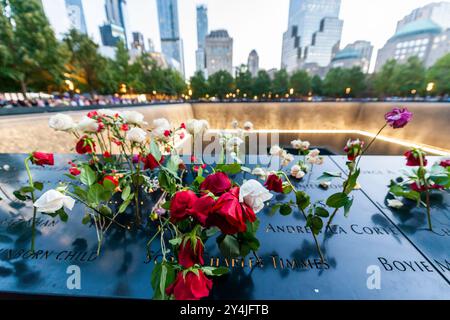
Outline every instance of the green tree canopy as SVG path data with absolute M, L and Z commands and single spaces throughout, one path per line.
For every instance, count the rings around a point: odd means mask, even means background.
M 209 76 L 208 81 L 208 86 L 210 91 L 210 95 L 215 96 L 222 100 L 227 95 L 225 94 L 231 93 L 234 89 L 234 80 L 231 74 L 225 70 L 221 70 Z
M 253 82 L 253 86 L 252 90 L 253 94 L 257 95 L 258 96 L 262 96 L 263 94 L 268 95 L 271 90 L 271 85 L 272 85 L 270 77 L 268 73 L 264 70 L 260 70 L 257 75 Z
M 245 65 L 241 65 L 237 70 L 235 79 L 236 89 L 239 89 L 239 95 L 242 96 L 244 95 L 251 96 L 253 95 L 253 88 L 252 83 L 253 85 L 252 77 L 250 72 Z
M 288 93 L 289 77 L 287 72 L 285 69 L 281 69 L 275 73 L 274 78 L 272 82 L 272 93 L 280 95 L 284 95 Z
M 373 84 L 375 92 L 379 97 L 383 97 L 395 94 L 396 89 L 393 83 L 393 78 L 395 71 L 397 67 L 397 63 L 396 60 L 391 59 L 384 64 L 379 72 L 374 75 Z
M 392 84 L 395 89 L 395 94 L 403 96 L 407 96 L 413 94 L 414 90 L 415 90 L 417 94 L 421 93 L 425 91 L 425 68 L 421 60 L 417 57 L 410 57 L 405 64 L 400 64 L 394 69 L 394 73 L 392 77 Z
M 298 94 L 301 95 L 306 96 L 311 91 L 312 87 L 311 83 L 311 79 L 309 75 L 306 71 L 302 70 L 297 70 L 299 71 L 294 72 L 290 78 L 289 83 L 290 88 L 293 88 L 296 95 Z
M 311 80 L 311 85 L 312 93 L 319 96 L 323 94 L 323 82 L 319 75 L 314 75 Z
M 334 68 L 329 71 L 326 76 L 323 83 L 323 90 L 325 95 L 332 97 L 359 97 L 364 91 L 366 87 L 366 80 L 364 74 L 359 67 L 354 67 L 350 69 Z
M 190 79 L 190 84 L 192 92 L 192 98 L 197 99 L 205 97 L 208 92 L 208 87 L 207 82 L 202 71 L 197 71 Z
M 428 71 L 426 76 L 427 80 L 427 83 L 431 82 L 435 83 L 431 94 L 436 94 L 441 95 L 446 94 L 450 94 L 450 52 L 437 61 Z

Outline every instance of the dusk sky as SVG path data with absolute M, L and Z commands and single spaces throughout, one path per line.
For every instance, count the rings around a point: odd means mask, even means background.
M 178 0 L 181 37 L 184 43 L 185 67 L 187 77 L 195 72 L 195 51 L 197 46 L 196 31 L 196 4 L 206 4 L 208 8 L 209 30 L 222 28 L 227 29 L 234 42 L 233 62 L 234 66 L 247 62 L 248 53 L 255 48 L 260 56 L 260 67 L 265 69 L 280 68 L 281 58 L 282 34 L 287 29 L 289 0 Z M 396 22 L 415 8 L 425 5 L 434 1 L 425 0 L 342 0 L 340 17 L 344 22 L 341 47 L 356 40 L 370 40 L 375 47 L 372 66 L 373 69 L 377 51 L 395 31 Z M 152 38 L 155 44 L 156 49 L 160 50 L 159 29 L 157 19 L 156 0 L 127 0 L 128 6 L 128 16 L 130 31 L 141 31 L 146 38 Z M 98 30 L 95 25 L 101 24 L 105 20 L 103 4 L 104 0 L 89 0 L 84 2 L 84 9 L 90 30 Z M 55 0 L 46 0 L 52 4 L 53 10 L 58 10 Z M 98 40 L 99 35 L 92 35 Z

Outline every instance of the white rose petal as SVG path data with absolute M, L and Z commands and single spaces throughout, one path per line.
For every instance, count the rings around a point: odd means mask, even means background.
M 148 123 L 144 121 L 144 116 L 143 114 L 136 111 L 124 111 L 121 115 L 125 122 L 129 124 L 140 125 L 145 125 Z
M 71 116 L 64 114 L 59 113 L 49 118 L 49 127 L 55 129 L 53 130 L 62 131 L 68 131 L 72 130 L 76 127 L 76 123 L 73 120 Z
M 291 145 L 294 149 L 298 150 L 302 148 L 302 141 L 300 140 L 293 140 L 292 142 L 291 140 Z
M 293 167 L 292 165 L 290 172 L 292 176 L 298 179 L 302 179 L 305 175 L 305 173 L 299 165 L 294 165 Z
M 310 142 L 308 141 L 303 141 L 301 147 L 302 150 L 304 151 L 308 150 L 310 146 Z
M 195 135 L 202 134 L 209 129 L 209 125 L 208 121 L 203 119 L 199 120 L 195 119 L 191 119 L 187 121 L 186 126 L 187 131 L 192 135 Z
M 387 202 L 388 206 L 393 208 L 398 209 L 403 207 L 403 205 L 402 201 L 401 201 L 397 199 L 387 199 Z
M 52 189 L 44 193 L 40 198 L 35 201 L 34 205 L 39 212 L 48 213 L 53 213 L 64 207 L 69 210 L 73 210 L 72 209 L 75 203 L 74 199 L 68 196 L 67 196 L 56 190 Z
M 233 129 L 237 129 L 239 125 L 238 121 L 237 120 L 233 120 L 231 123 L 231 125 Z
M 89 133 L 93 133 L 98 131 L 99 127 L 99 125 L 97 121 L 93 119 L 86 116 L 84 116 L 80 121 L 78 124 L 78 129 L 84 132 Z
M 270 150 L 270 154 L 273 156 L 279 156 L 283 153 L 283 149 L 282 149 L 277 145 L 273 145 L 275 146 L 272 146 Z
M 239 197 L 239 201 L 244 203 L 252 208 L 256 214 L 264 208 L 264 202 L 270 200 L 273 196 L 266 188 L 262 186 L 262 184 L 255 180 L 247 180 L 240 188 Z
M 240 148 L 238 147 L 244 143 L 244 142 L 241 138 L 237 137 L 231 137 L 226 143 L 226 147 L 227 151 L 231 152 L 235 150 L 235 148 Z
M 316 149 L 314 149 L 310 151 L 308 155 L 310 157 L 318 157 L 320 153 L 320 150 Z
M 257 167 L 253 169 L 251 173 L 256 176 L 261 177 L 259 178 L 265 179 L 267 175 L 267 171 L 260 167 Z
M 249 131 L 252 130 L 253 130 L 254 126 L 252 122 L 248 121 L 246 121 L 243 126 L 245 130 Z
M 153 124 L 152 135 L 161 139 L 166 139 L 167 137 L 163 134 L 167 131 L 169 131 L 171 130 L 171 126 L 168 120 L 164 118 L 161 118 L 153 120 Z
M 132 142 L 138 143 L 141 144 L 145 142 L 147 134 L 143 129 L 135 127 L 131 129 L 127 132 L 126 139 Z
M 116 114 L 119 114 L 120 116 L 120 113 L 112 110 L 110 109 L 100 109 L 96 111 L 99 116 L 106 116 L 114 118 Z

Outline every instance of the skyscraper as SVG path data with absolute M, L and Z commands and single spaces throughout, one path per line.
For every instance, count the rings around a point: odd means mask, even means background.
M 333 58 L 330 65 L 330 68 L 339 68 L 337 67 L 345 68 L 360 67 L 365 74 L 369 72 L 370 63 L 372 55 L 373 47 L 370 42 L 361 40 L 360 40 L 353 43 L 349 44 L 343 49 L 338 52 Z
M 259 57 L 256 51 L 257 50 L 252 50 L 249 55 L 248 60 L 247 66 L 250 73 L 251 73 L 252 77 L 256 77 L 258 73 L 259 69 Z
M 107 21 L 103 26 L 100 26 L 100 31 L 103 45 L 107 47 L 115 47 L 118 41 L 121 40 L 125 43 L 126 47 L 128 47 L 126 28 L 127 24 L 126 17 L 126 0 L 105 0 L 105 9 L 106 13 Z
M 205 46 L 205 40 L 208 33 L 208 24 L 207 9 L 205 5 L 200 5 L 196 7 L 197 13 L 197 40 L 198 44 L 196 52 L 196 70 L 205 72 L 206 65 Z
M 416 56 L 423 62 L 426 67 L 433 65 L 439 58 L 449 52 L 450 44 L 450 2 L 441 2 L 439 3 L 432 3 L 423 7 L 414 10 L 397 23 L 397 27 L 395 33 L 378 52 L 375 71 L 379 71 L 388 60 L 394 59 L 400 63 L 404 63 L 411 57 Z
M 291 72 L 301 68 L 303 64 L 308 64 L 315 63 L 321 67 L 327 66 L 331 60 L 333 54 L 333 50 L 337 51 L 340 41 L 343 22 L 338 19 L 341 0 L 290 0 L 288 29 L 283 35 L 282 58 L 281 67 Z
M 77 29 L 80 32 L 86 34 L 87 30 L 83 7 L 82 4 L 82 0 L 65 0 L 65 2 L 67 13 L 69 20 L 71 28 Z
M 183 76 L 184 74 L 184 67 L 183 44 L 180 37 L 179 26 L 177 0 L 157 0 L 157 6 L 162 53 L 169 58 L 178 62 L 178 69 Z
M 217 72 L 222 70 L 227 71 L 231 74 L 233 74 L 233 65 L 232 61 L 233 51 L 233 39 L 231 38 L 226 30 L 216 30 L 211 32 L 206 38 L 205 44 L 206 62 L 207 76 L 211 75 Z

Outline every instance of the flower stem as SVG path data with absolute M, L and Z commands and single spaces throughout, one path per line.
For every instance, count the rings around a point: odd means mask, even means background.
M 28 177 L 29 185 L 32 188 L 31 195 L 33 206 L 33 211 L 32 228 L 31 249 L 31 250 L 34 254 L 35 248 L 35 243 L 36 225 L 36 221 L 37 209 L 34 205 L 35 200 L 34 187 L 33 179 L 31 173 L 29 165 L 29 161 L 31 160 L 31 156 L 30 156 L 26 158 L 24 162 Z
M 326 229 L 330 227 L 333 219 L 336 214 L 337 213 L 339 208 L 335 208 L 335 209 L 331 215 L 327 223 L 326 228 Z
M 426 206 L 427 212 L 428 224 L 430 231 L 433 231 L 432 226 L 431 218 L 430 199 L 430 193 L 428 189 L 426 192 Z

